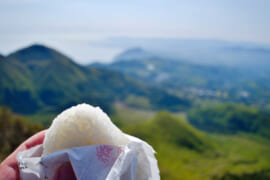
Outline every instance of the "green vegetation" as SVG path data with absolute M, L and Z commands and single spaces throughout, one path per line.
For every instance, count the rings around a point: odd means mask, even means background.
M 179 146 L 185 147 L 194 150 L 198 151 L 202 151 L 207 148 L 211 147 L 210 145 L 200 132 L 199 132 L 182 120 L 175 117 L 171 115 L 167 112 L 160 112 L 150 121 L 142 122 L 128 126 L 123 130 L 137 137 L 144 139 L 149 142 L 151 142 L 154 147 L 161 141 Z
M 261 112 L 254 108 L 248 107 L 243 105 L 229 104 L 218 104 L 220 105 L 202 107 L 193 109 L 188 112 L 188 116 L 190 123 L 199 128 L 210 132 L 225 133 L 236 133 L 241 132 L 252 133 L 260 135 L 264 137 L 270 138 L 270 115 Z
M 144 122 L 144 121 L 152 119 L 156 112 L 154 111 L 146 110 L 131 108 L 119 102 L 115 104 L 113 113 L 110 115 L 111 119 L 117 126 L 121 128 L 124 127 L 128 125 L 135 124 L 139 122 Z
M 270 179 L 270 154 L 268 153 L 270 150 L 270 141 L 253 136 L 241 135 L 231 135 L 205 134 L 197 130 L 190 125 L 183 119 L 178 118 L 166 112 L 160 112 L 151 120 L 142 121 L 135 124 L 127 125 L 123 127 L 123 131 L 141 138 L 151 144 L 157 152 L 156 156 L 158 161 L 162 179 L 170 180 L 181 179 L 255 179 Z
M 4 107 L 0 107 L 0 161 L 18 147 L 18 145 L 28 138 L 29 137 L 39 131 L 43 129 L 42 124 L 32 123 L 28 121 L 23 117 L 18 115 L 13 114 L 8 108 Z
M 149 100 L 143 97 L 131 95 L 127 97 L 125 101 L 125 103 L 129 106 L 136 107 L 142 109 L 150 109 L 151 106 Z

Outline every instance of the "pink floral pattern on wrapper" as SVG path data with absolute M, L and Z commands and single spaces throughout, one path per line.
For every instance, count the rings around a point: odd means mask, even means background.
M 117 149 L 113 150 L 115 149 L 111 146 L 107 145 L 100 145 L 96 147 L 96 153 L 98 160 L 105 164 L 110 163 L 114 163 L 117 158 L 122 151 L 122 148 L 121 147 L 117 147 Z

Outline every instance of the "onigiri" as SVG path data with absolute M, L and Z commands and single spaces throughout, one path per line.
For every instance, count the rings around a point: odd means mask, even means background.
M 68 109 L 64 111 L 60 114 L 53 120 L 52 124 L 46 133 L 43 145 L 43 152 L 42 156 L 46 156 L 59 150 L 75 147 L 83 146 L 100 144 L 113 145 L 125 145 L 130 141 L 123 132 L 113 124 L 107 114 L 102 111 L 99 107 L 94 107 L 90 105 L 86 104 L 79 104 Z

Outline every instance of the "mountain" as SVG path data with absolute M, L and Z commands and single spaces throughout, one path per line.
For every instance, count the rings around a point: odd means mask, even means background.
M 117 100 L 124 101 L 128 96 L 132 95 L 144 98 L 151 103 L 151 108 L 171 108 L 183 106 L 187 106 L 189 102 L 169 94 L 162 90 L 148 86 L 127 76 L 120 73 L 92 68 L 84 67 L 77 64 L 74 61 L 63 54 L 51 48 L 40 45 L 33 45 L 12 53 L 0 61 L 1 65 L 0 68 L 0 104 L 11 107 L 13 111 L 23 113 L 33 113 L 49 107 L 58 111 L 60 111 L 66 107 L 81 102 L 85 102 L 101 106 L 106 112 L 110 111 L 110 105 Z
M 141 59 L 145 59 L 150 57 L 154 55 L 153 54 L 144 50 L 143 49 L 138 47 L 139 48 L 132 48 L 125 51 L 121 53 L 114 58 L 116 61 L 121 60 L 119 61 L 123 60 L 123 59 L 127 61 L 128 60 Z
M 83 69 L 72 61 L 71 59 L 60 53 L 50 48 L 44 46 L 38 45 L 34 45 L 15 52 L 7 56 L 7 61 L 20 63 L 25 68 L 25 72 L 31 75 L 27 78 L 32 84 L 27 88 L 37 90 L 39 98 L 47 105 L 56 105 L 59 100 L 65 97 L 72 97 L 72 95 L 80 93 L 79 89 L 73 88 L 72 89 L 71 85 L 86 81 L 87 79 L 86 75 Z
M 169 38 L 139 38 L 117 37 L 107 39 L 99 44 L 107 47 L 127 49 L 131 47 L 139 47 L 159 56 L 165 58 L 170 58 L 196 64 L 205 65 L 220 65 L 239 68 L 252 69 L 258 72 L 262 71 L 267 72 L 270 65 L 270 45 L 248 42 L 237 42 L 220 40 L 204 39 L 191 39 Z
M 270 104 L 270 94 L 268 93 L 270 90 L 270 72 L 257 71 L 257 69 L 249 69 L 219 65 L 205 65 L 188 62 L 180 59 L 167 58 L 151 53 L 146 50 L 140 49 L 138 52 L 137 48 L 133 50 L 130 49 L 118 55 L 115 61 L 110 64 L 105 64 L 95 63 L 90 65 L 90 67 L 94 67 L 102 69 L 112 70 L 123 73 L 150 84 L 167 89 L 184 97 L 214 98 L 224 101 L 229 101 L 242 102 L 248 104 L 255 104 L 261 108 L 270 112 L 270 109 L 265 108 L 267 104 Z M 146 54 L 150 56 L 144 57 L 140 56 L 140 54 Z M 264 50 L 257 49 L 258 53 L 259 52 Z

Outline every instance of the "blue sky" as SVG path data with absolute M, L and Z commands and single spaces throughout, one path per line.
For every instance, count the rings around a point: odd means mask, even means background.
M 53 47 L 62 51 L 70 56 L 80 63 L 87 63 L 95 60 L 110 61 L 113 56 L 123 50 L 117 48 L 101 47 L 94 46 L 95 42 L 101 41 L 110 37 L 130 37 L 134 38 L 138 37 L 151 38 L 191 38 L 218 39 L 234 41 L 247 41 L 270 44 L 270 1 L 266 0 L 191 0 L 184 1 L 178 0 L 136 0 L 132 1 L 126 0 L 39 0 L 0 0 L 0 53 L 7 54 L 14 50 L 28 45 L 34 43 L 42 43 Z

